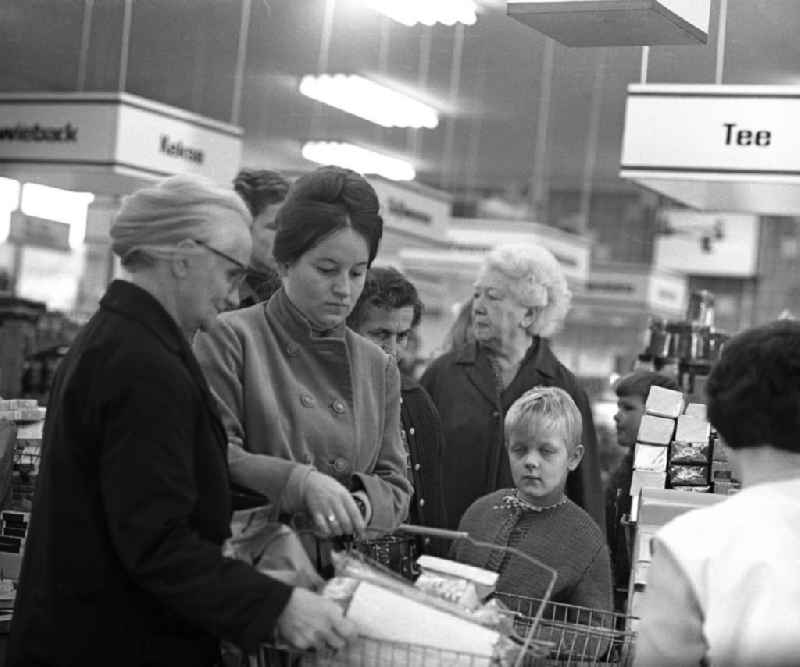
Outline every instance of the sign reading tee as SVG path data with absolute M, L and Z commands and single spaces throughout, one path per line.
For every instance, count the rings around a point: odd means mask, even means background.
M 754 146 L 765 147 L 771 144 L 772 133 L 767 130 L 761 130 L 757 131 L 745 129 L 737 129 L 736 123 L 724 123 L 725 133 L 725 145 L 729 146 L 734 144 L 740 146 Z

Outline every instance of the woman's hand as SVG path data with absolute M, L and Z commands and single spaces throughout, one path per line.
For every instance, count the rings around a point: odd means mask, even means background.
M 366 527 L 364 519 L 349 491 L 340 483 L 332 477 L 316 471 L 312 471 L 306 480 L 305 485 L 304 498 L 307 510 L 314 522 L 321 537 L 329 537 L 347 535 L 352 535 L 360 538 L 364 537 Z
M 295 588 L 286 607 L 278 619 L 277 625 L 281 637 L 293 647 L 302 650 L 313 648 L 320 650 L 328 648 L 341 649 L 349 638 L 356 636 L 356 626 L 343 616 L 341 609 L 336 603 L 317 594 L 301 588 Z

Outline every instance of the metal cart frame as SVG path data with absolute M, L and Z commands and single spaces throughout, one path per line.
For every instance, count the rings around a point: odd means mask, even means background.
M 512 547 L 504 547 L 475 540 L 467 533 L 404 524 L 400 527 L 403 532 L 439 538 L 467 540 L 476 546 L 504 550 L 530 561 L 548 571 L 552 577 L 542 599 L 498 593 L 494 596 L 506 606 L 512 618 L 520 648 L 513 667 L 583 667 L 587 665 L 629 665 L 632 658 L 632 648 L 635 634 L 631 628 L 630 617 L 614 612 L 549 602 L 557 577 L 557 570 Z M 360 637 L 339 652 L 294 651 L 272 645 L 263 645 L 257 657 L 257 666 L 262 667 L 495 667 L 500 663 L 488 657 L 418 645 L 393 642 L 367 637 Z

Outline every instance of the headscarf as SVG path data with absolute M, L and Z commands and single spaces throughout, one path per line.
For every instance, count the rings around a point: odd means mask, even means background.
M 165 179 L 150 187 L 143 188 L 124 198 L 122 206 L 111 227 L 112 251 L 124 260 L 137 250 L 153 255 L 162 255 L 172 251 L 179 243 L 188 239 L 208 242 L 224 215 L 229 220 L 239 218 L 249 228 L 252 218 L 246 206 L 233 190 L 220 187 L 210 180 L 196 175 L 179 175 Z

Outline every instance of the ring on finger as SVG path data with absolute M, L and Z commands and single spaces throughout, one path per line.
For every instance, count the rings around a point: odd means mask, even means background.
M 337 523 L 337 519 L 335 515 L 335 514 L 332 513 L 327 516 L 327 518 L 328 522 L 334 524 L 332 523 Z

